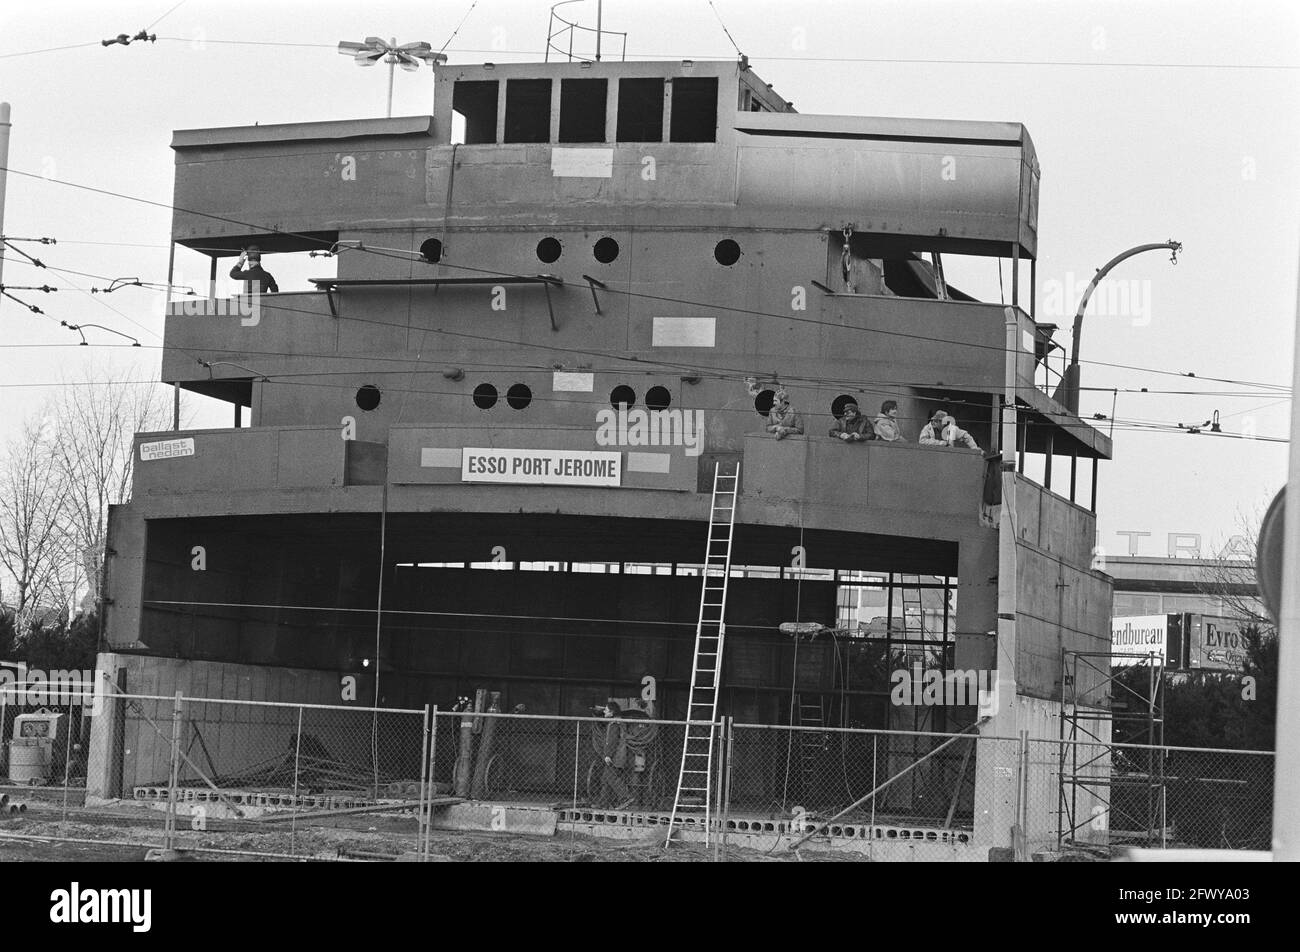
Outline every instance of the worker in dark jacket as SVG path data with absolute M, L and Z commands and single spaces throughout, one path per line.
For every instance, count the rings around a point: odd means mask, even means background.
M 844 405 L 841 417 L 836 420 L 835 425 L 829 430 L 829 436 L 847 442 L 857 442 L 873 440 L 877 438 L 871 422 L 861 413 L 857 402 L 849 401 Z
M 621 706 L 611 699 L 603 708 L 603 716 L 610 720 L 606 730 L 603 751 L 604 765 L 599 803 L 617 809 L 625 809 L 633 804 L 634 799 L 624 778 L 628 760 L 628 753 L 625 727 L 621 719 Z
M 251 293 L 253 283 L 257 282 L 257 289 L 259 293 L 278 292 L 278 286 L 273 276 L 261 268 L 261 256 L 260 249 L 254 245 L 242 251 L 236 265 L 230 270 L 230 278 L 245 282 L 245 293 Z M 249 266 L 247 270 L 241 269 L 246 260 Z

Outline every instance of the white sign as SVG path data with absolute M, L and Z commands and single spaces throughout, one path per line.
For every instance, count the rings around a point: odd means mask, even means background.
M 184 438 L 140 444 L 140 457 L 142 461 L 147 461 L 195 455 L 194 439 L 190 438 Z
M 554 147 L 552 151 L 552 167 L 553 177 L 581 177 L 612 178 L 613 150 L 608 148 L 568 148 Z
M 465 447 L 462 452 L 462 482 L 477 482 L 593 486 L 620 486 L 622 453 L 616 452 L 537 449 L 514 449 Z
M 716 319 L 711 317 L 654 317 L 652 323 L 652 347 L 714 347 L 716 338 Z
M 1166 646 L 1168 635 L 1168 615 L 1157 615 L 1116 617 L 1112 618 L 1112 653 L 1117 656 L 1128 656 L 1128 658 L 1112 657 L 1112 665 L 1124 665 L 1136 663 L 1139 657 L 1148 657 L 1153 651 L 1162 662 L 1166 657 Z
M 594 388 L 594 374 L 589 372 L 565 372 L 555 371 L 553 375 L 553 392 L 592 392 Z

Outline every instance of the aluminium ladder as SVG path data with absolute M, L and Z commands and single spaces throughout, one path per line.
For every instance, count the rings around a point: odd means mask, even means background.
M 697 623 L 692 674 L 680 771 L 665 844 L 670 842 L 679 817 L 702 817 L 706 847 L 710 840 L 712 815 L 714 732 L 725 629 L 724 619 L 738 491 L 740 466 L 738 460 L 733 474 L 722 473 L 720 462 L 715 467 L 700 607 Z
M 811 809 L 818 805 L 815 798 L 817 774 L 823 752 L 828 748 L 828 735 L 822 731 L 799 731 L 801 779 L 801 802 Z M 818 694 L 811 701 L 801 692 L 796 699 L 799 727 L 825 728 L 825 715 L 822 695 Z

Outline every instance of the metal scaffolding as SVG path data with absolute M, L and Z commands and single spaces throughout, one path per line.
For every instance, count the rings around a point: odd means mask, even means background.
M 1058 845 L 1095 845 L 1098 838 L 1085 833 L 1106 830 L 1109 843 L 1121 839 L 1149 846 L 1163 846 L 1166 835 L 1166 782 L 1163 746 L 1165 660 L 1155 652 L 1141 655 L 1064 650 L 1062 657 L 1062 713 L 1060 719 Z M 1124 743 L 1146 745 L 1142 748 L 1115 746 Z

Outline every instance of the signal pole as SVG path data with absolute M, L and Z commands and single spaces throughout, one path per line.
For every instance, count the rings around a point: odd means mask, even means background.
M 1300 819 L 1296 812 L 1300 798 L 1300 746 L 1295 733 L 1300 726 L 1300 689 L 1297 685 L 1300 671 L 1300 599 L 1300 448 L 1300 402 L 1293 395 L 1287 500 L 1284 515 L 1281 579 L 1281 604 L 1278 613 L 1278 660 L 1275 782 L 1274 787 L 1272 849 L 1273 861 L 1300 861 Z M 1293 380 L 1300 385 L 1300 291 L 1297 287 L 1297 334 Z
M 4 235 L 5 205 L 9 156 L 10 122 L 10 104 L 6 102 L 0 102 L 0 235 Z M 0 285 L 3 282 L 4 255 L 0 253 Z M 0 252 L 4 251 L 2 246 L 0 246 Z

